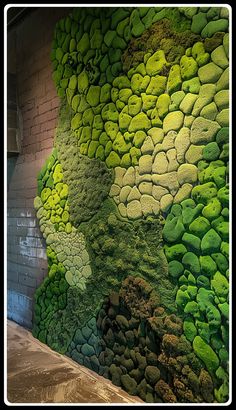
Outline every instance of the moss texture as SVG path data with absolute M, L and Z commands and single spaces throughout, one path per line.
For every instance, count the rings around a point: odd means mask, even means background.
M 93 8 L 78 7 L 56 24 L 51 55 L 54 81 L 61 104 L 53 151 L 38 175 L 38 192 L 34 202 L 40 229 L 47 245 L 48 274 L 35 293 L 33 335 L 52 348 L 108 378 L 131 394 L 138 395 L 148 403 L 198 403 L 224 402 L 228 400 L 229 288 L 229 74 L 228 10 L 223 7 L 130 7 Z

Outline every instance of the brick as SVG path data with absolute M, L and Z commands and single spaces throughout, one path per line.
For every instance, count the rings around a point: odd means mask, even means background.
M 22 105 L 22 109 L 23 113 L 29 111 L 33 110 L 35 107 L 35 100 L 33 97 L 33 99 L 26 101 L 25 104 Z
M 40 134 L 36 137 L 39 138 L 39 142 L 49 139 L 52 139 L 53 140 L 55 133 L 55 129 L 51 129 L 53 130 L 41 131 Z
M 44 103 L 40 105 L 39 104 L 38 110 L 38 114 L 40 115 L 51 110 L 51 101 L 48 101 Z
M 7 260 L 9 260 L 9 261 L 17 263 L 18 261 L 18 255 L 14 253 L 11 252 L 10 253 L 8 249 L 7 254 Z
M 40 251 L 44 246 L 44 245 L 41 239 L 37 237 L 33 237 L 28 235 L 27 236 L 19 237 L 19 244 L 22 246 L 31 247 L 40 248 Z
M 18 265 L 18 272 L 21 274 L 27 275 L 32 277 L 33 278 L 37 279 L 38 276 L 42 277 L 43 276 L 48 272 L 44 270 L 46 269 L 36 268 L 31 266 L 23 265 Z
M 29 129 L 33 126 L 33 118 L 30 118 L 24 121 L 23 122 L 23 128 L 24 130 Z
M 48 148 L 52 148 L 53 146 L 53 140 L 49 139 L 45 140 L 40 143 L 42 151 L 43 150 Z
M 36 219 L 32 218 L 17 218 L 16 223 L 17 223 L 17 227 L 18 226 L 35 227 L 36 225 Z
M 38 76 L 39 80 L 44 82 L 45 81 L 46 83 L 46 79 L 47 79 L 50 72 L 49 70 L 49 66 L 47 64 L 45 67 L 41 68 L 39 72 L 38 71 Z M 38 69 L 40 68 L 38 65 Z M 46 58 L 45 61 L 46 63 Z
M 37 152 L 36 155 L 36 159 L 40 159 L 42 162 L 41 166 L 43 166 L 44 163 L 46 159 L 51 153 L 51 149 L 45 149 L 45 150 Z
M 12 272 L 16 271 L 14 272 L 18 272 L 19 265 L 14 262 L 10 261 L 7 261 L 7 271 L 10 272 L 10 271 Z
M 57 110 L 60 106 L 60 101 L 59 97 L 55 96 L 57 97 L 54 97 L 51 101 L 51 106 L 52 110 L 53 108 L 57 108 Z
M 29 266 L 37 268 L 47 268 L 47 260 L 45 259 L 40 259 L 35 257 L 31 257 L 23 255 L 17 254 L 17 263 L 19 263 L 23 265 Z M 13 261 L 12 258 L 11 260 Z
M 7 243 L 8 249 L 11 245 L 13 252 L 14 250 L 14 246 L 18 244 L 18 238 L 17 236 L 11 235 L 8 234 L 7 237 Z
M 33 125 L 35 126 L 31 127 L 31 135 L 34 136 L 36 134 L 40 132 L 40 124 L 36 124 L 38 125 Z
M 22 114 L 23 114 L 23 120 L 24 124 L 27 120 L 32 120 L 34 117 L 35 108 L 32 108 L 32 109 L 24 111 Z
M 40 129 L 41 133 L 48 131 L 53 129 L 55 127 L 52 127 L 50 119 L 48 120 L 46 120 L 41 123 L 41 127 Z
M 17 222 L 17 218 L 8 218 L 7 221 L 7 225 L 10 226 L 16 226 Z
M 37 248 L 30 247 L 23 245 L 20 244 L 15 246 L 16 250 L 16 252 L 20 255 L 32 258 L 35 258 L 37 255 Z
M 13 235 L 17 237 L 18 236 L 22 236 L 27 235 L 28 228 L 29 229 L 31 228 L 23 227 L 17 227 L 15 224 L 14 226 L 10 226 L 7 228 L 7 232 L 9 236 L 13 236 Z
M 19 275 L 19 283 L 28 287 L 31 287 L 36 288 L 36 279 L 28 275 L 20 274 Z
M 17 159 L 16 165 L 18 165 L 23 164 L 25 160 L 24 155 L 19 155 Z
M 31 287 L 27 286 L 26 289 L 26 296 L 30 298 L 32 300 L 33 300 L 36 288 L 36 283 L 34 287 Z M 30 313 L 33 314 L 33 313 L 34 312 Z
M 29 154 L 25 154 L 24 158 L 25 156 L 25 161 L 28 165 L 29 162 L 31 162 L 35 161 L 35 154 L 31 153 Z
M 17 282 L 11 281 L 9 280 L 7 284 L 8 289 L 10 289 L 16 292 L 18 292 L 24 295 L 28 294 L 27 293 L 27 287 L 24 285 Z
M 25 208 L 21 207 L 23 208 L 13 208 L 9 209 L 9 218 L 12 217 L 35 217 L 35 212 L 34 208 Z
M 39 97 L 38 96 L 37 101 L 38 106 L 45 103 L 49 101 L 51 101 L 51 96 L 47 94 L 45 94 L 41 97 Z
M 15 193 L 11 199 L 9 196 L 9 192 L 8 194 L 8 198 L 7 203 L 8 207 L 13 207 L 11 206 L 17 207 L 21 207 L 25 205 L 26 205 L 26 203 L 25 199 L 20 198 L 20 199 L 15 196 Z
M 47 273 L 46 271 L 45 275 L 40 276 L 40 275 L 37 276 L 36 281 L 36 288 L 38 288 L 42 283 L 47 274 Z
M 55 84 L 53 80 L 53 69 L 50 67 L 49 75 L 49 79 L 46 85 L 46 91 L 52 95 L 53 96 L 57 96 L 56 88 Z
M 41 233 L 39 228 L 37 227 L 33 228 L 28 228 L 28 236 L 31 236 L 36 238 L 40 238 L 41 243 L 42 241 L 42 233 Z
M 36 183 L 34 188 L 25 189 L 28 187 L 26 186 L 24 190 L 25 192 L 25 198 L 31 199 L 29 198 L 35 198 L 35 197 L 37 194 L 37 188 Z
M 40 143 L 32 143 L 32 144 L 25 146 L 27 147 L 22 147 L 22 153 L 25 154 L 35 153 L 40 150 Z
M 15 271 L 8 269 L 7 272 L 7 280 L 13 281 L 17 283 L 19 279 L 19 276 L 17 271 Z

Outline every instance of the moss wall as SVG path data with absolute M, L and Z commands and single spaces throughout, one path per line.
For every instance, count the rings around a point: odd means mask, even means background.
M 144 7 L 136 8 L 75 8 L 71 14 L 57 22 L 52 48 L 53 79 L 62 102 L 53 151 L 38 176 L 38 196 L 34 199 L 39 224 L 47 245 L 48 275 L 35 294 L 34 325 L 33 334 L 55 350 L 94 370 L 131 394 L 138 395 L 146 402 L 166 403 L 187 402 L 225 402 L 228 398 L 228 359 L 229 273 L 228 269 L 229 245 L 229 187 L 228 183 L 229 139 L 229 58 L 228 9 L 217 7 Z

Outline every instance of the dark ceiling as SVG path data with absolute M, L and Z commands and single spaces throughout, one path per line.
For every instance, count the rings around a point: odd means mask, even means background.
M 18 24 L 20 22 L 29 14 L 36 10 L 39 7 L 10 7 L 7 11 L 7 28 L 10 29 L 14 26 Z

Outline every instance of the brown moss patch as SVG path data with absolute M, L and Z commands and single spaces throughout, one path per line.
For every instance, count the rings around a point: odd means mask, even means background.
M 181 32 L 177 32 L 173 30 L 171 21 L 165 18 L 155 23 L 138 38 L 132 38 L 122 57 L 123 68 L 126 73 L 131 68 L 136 66 L 143 61 L 144 55 L 148 52 L 153 53 L 159 49 L 162 49 L 165 53 L 166 58 L 169 63 L 174 64 L 178 63 L 182 55 L 184 55 L 186 49 L 192 46 L 196 41 L 201 41 L 201 37 L 188 30 Z

